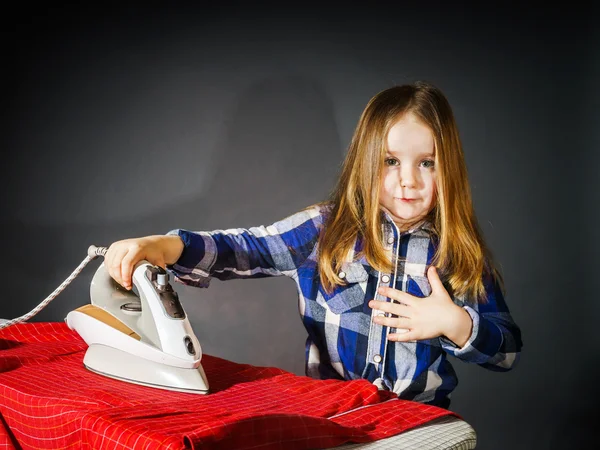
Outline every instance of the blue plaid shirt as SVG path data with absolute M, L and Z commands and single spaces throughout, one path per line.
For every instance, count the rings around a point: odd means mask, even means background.
M 384 244 L 390 256 L 396 255 L 399 262 L 392 273 L 380 273 L 371 267 L 363 256 L 354 261 L 361 249 L 362 239 L 358 238 L 339 274 L 347 283 L 328 294 L 320 283 L 317 260 L 318 234 L 330 206 L 316 205 L 268 226 L 199 232 L 176 229 L 167 234 L 181 236 L 185 246 L 179 261 L 169 267 L 179 282 L 196 287 L 208 287 L 211 277 L 222 280 L 285 275 L 291 277 L 297 284 L 301 317 L 308 334 L 306 345 L 306 375 L 321 379 L 367 379 L 382 389 L 393 390 L 400 398 L 446 407 L 450 405 L 450 394 L 457 385 L 457 378 L 447 355 L 497 371 L 509 371 L 518 361 L 522 344 L 519 327 L 514 322 L 498 285 L 491 279 L 485 283 L 488 299 L 486 304 L 474 304 L 455 297 L 454 301 L 468 312 L 473 321 L 472 334 L 462 349 L 445 337 L 403 343 L 390 341 L 385 338 L 394 329 L 372 322 L 371 316 L 378 313 L 367 305 L 371 299 L 391 301 L 376 291 L 381 286 L 391 286 L 419 297 L 429 296 L 431 289 L 425 272 L 435 252 L 435 242 L 428 221 L 407 232 L 400 232 L 388 214 L 384 212 Z

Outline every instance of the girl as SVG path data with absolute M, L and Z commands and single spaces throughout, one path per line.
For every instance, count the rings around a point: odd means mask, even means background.
M 506 371 L 516 366 L 522 345 L 519 328 L 513 320 L 504 300 L 502 282 L 480 233 L 474 213 L 460 138 L 450 105 L 441 91 L 430 84 L 419 82 L 383 90 L 369 101 L 358 123 L 338 181 L 331 198 L 266 227 L 195 232 L 179 229 L 164 235 L 113 242 L 104 259 L 112 278 L 130 290 L 133 267 L 142 259 L 171 270 L 178 281 L 192 286 L 207 287 L 212 276 L 221 280 L 286 275 L 296 280 L 299 296 L 299 310 L 308 335 L 306 346 L 306 374 L 314 378 L 367 379 L 382 389 L 392 390 L 401 398 L 448 408 L 457 379 L 447 355 L 497 371 Z

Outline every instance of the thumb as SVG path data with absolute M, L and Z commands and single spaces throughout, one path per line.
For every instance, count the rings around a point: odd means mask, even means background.
M 156 261 L 155 265 L 161 267 L 161 268 L 166 270 L 166 265 L 164 259 L 165 258 L 157 258 Z
M 435 266 L 431 265 L 428 269 L 427 273 L 427 277 L 430 283 L 432 290 L 432 292 L 439 292 L 440 290 L 444 290 L 445 292 L 445 289 L 437 271 L 437 269 Z

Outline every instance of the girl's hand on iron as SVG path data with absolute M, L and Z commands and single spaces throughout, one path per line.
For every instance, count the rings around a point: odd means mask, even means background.
M 373 318 L 373 322 L 386 326 L 397 328 L 397 332 L 388 334 L 388 340 L 402 342 L 435 338 L 441 336 L 446 336 L 461 348 L 471 335 L 472 320 L 465 310 L 454 303 L 442 283 L 434 266 L 428 268 L 427 274 L 432 290 L 428 297 L 420 298 L 393 288 L 383 287 L 379 289 L 379 293 L 401 303 L 372 300 L 368 305 L 374 309 L 390 313 L 389 317 L 377 316 Z
M 140 238 L 128 239 L 115 242 L 109 248 L 105 256 L 105 265 L 111 277 L 120 284 L 127 289 L 131 289 L 132 285 L 132 276 L 134 268 L 138 262 L 145 260 L 152 264 L 165 268 L 166 265 L 175 263 L 180 257 L 184 247 L 182 240 L 178 236 L 162 235 L 155 235 Z

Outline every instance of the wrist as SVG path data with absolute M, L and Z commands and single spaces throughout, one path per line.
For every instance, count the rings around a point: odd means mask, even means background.
M 445 335 L 451 341 L 461 349 L 468 341 L 472 333 L 473 323 L 470 314 L 463 308 L 457 305 L 453 305 L 453 309 L 451 315 L 450 325 Z
M 178 261 L 182 254 L 185 246 L 183 241 L 180 236 L 176 235 L 170 235 L 166 236 L 163 236 L 166 242 L 164 254 L 165 258 L 165 265 L 173 265 Z

